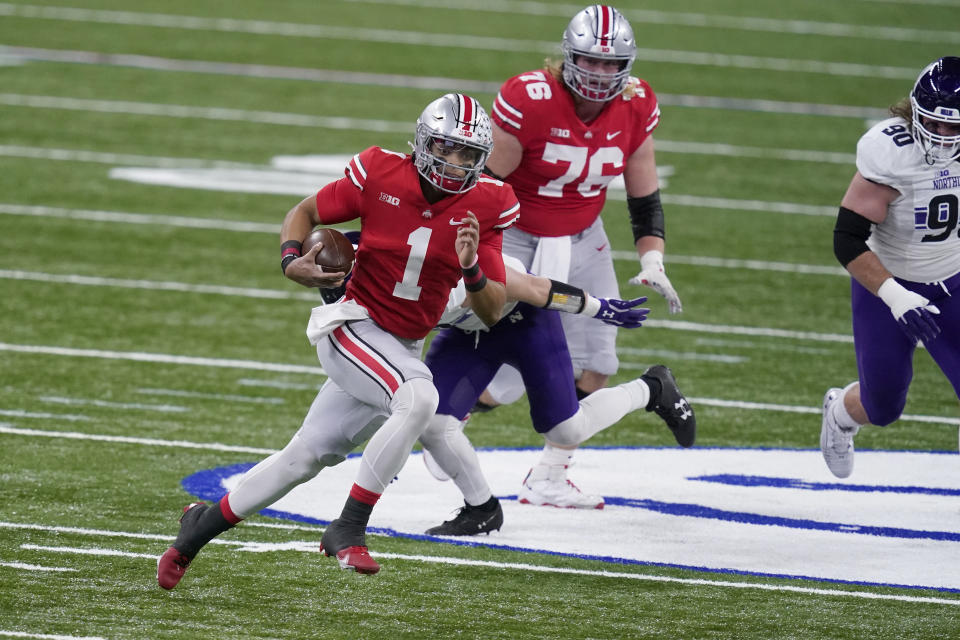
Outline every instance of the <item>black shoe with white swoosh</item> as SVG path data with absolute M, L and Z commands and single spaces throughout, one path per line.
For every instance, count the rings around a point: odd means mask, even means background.
M 498 499 L 493 498 L 493 508 L 483 508 L 483 506 L 472 506 L 466 503 L 452 520 L 446 521 L 439 525 L 431 528 L 425 532 L 429 535 L 462 536 L 486 533 L 500 529 L 503 523 L 503 513 Z

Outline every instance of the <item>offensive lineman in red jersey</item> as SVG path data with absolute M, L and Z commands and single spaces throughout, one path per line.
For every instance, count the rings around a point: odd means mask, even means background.
M 337 557 L 341 568 L 372 574 L 381 568 L 370 556 L 365 542 L 366 525 L 375 502 L 400 469 L 436 410 L 439 399 L 429 369 L 420 359 L 424 336 L 438 323 L 452 290 L 463 277 L 472 309 L 490 326 L 498 320 L 506 299 L 501 245 L 502 231 L 517 220 L 519 205 L 510 186 L 480 175 L 493 144 L 489 118 L 476 100 L 461 94 L 448 94 L 429 104 L 418 119 L 412 156 L 373 147 L 353 157 L 342 177 L 288 211 L 281 228 L 283 270 L 287 277 L 307 287 L 335 287 L 342 283 L 345 273 L 324 273 L 314 262 L 319 245 L 300 257 L 301 242 L 317 224 L 329 225 L 360 218 L 362 231 L 354 268 L 342 302 L 314 308 L 306 331 L 328 376 L 297 432 L 283 449 L 255 465 L 217 505 L 198 503 L 186 507 L 177 539 L 158 561 L 158 583 L 167 590 L 177 585 L 194 556 L 212 538 L 269 505 L 328 466 L 342 462 L 348 453 L 368 439 L 358 474 L 342 512 L 323 532 L 321 550 Z
M 632 29 L 622 14 L 611 6 L 592 5 L 577 13 L 566 28 L 562 40 L 563 62 L 548 62 L 546 69 L 526 72 L 504 82 L 491 111 L 495 147 L 486 169 L 513 186 L 524 212 L 517 225 L 504 234 L 504 253 L 519 258 L 532 273 L 575 285 L 601 297 L 620 297 L 609 243 L 600 216 L 609 182 L 622 174 L 626 186 L 628 208 L 641 270 L 629 283 L 649 286 L 666 298 L 671 314 L 682 310 L 680 299 L 663 270 L 664 228 L 652 134 L 659 122 L 660 112 L 654 92 L 646 82 L 629 74 L 637 50 Z M 604 386 L 619 367 L 615 349 L 616 327 L 587 322 L 564 313 L 563 324 L 577 377 L 577 394 L 582 398 Z M 522 502 L 588 508 L 602 507 L 602 497 L 582 494 L 565 476 L 573 450 L 548 443 L 539 464 L 535 466 L 521 488 Z M 475 408 L 516 400 L 524 392 L 516 370 L 503 368 Z

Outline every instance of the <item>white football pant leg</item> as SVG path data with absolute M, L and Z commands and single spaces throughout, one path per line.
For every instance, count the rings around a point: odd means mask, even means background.
M 515 368 L 509 365 L 502 365 L 498 370 L 494 377 L 488 385 L 486 390 L 497 403 L 503 405 L 511 404 L 521 398 L 525 392 L 525 387 L 520 372 Z
M 476 452 L 461 427 L 461 422 L 453 416 L 438 414 L 433 417 L 426 431 L 419 438 L 425 450 L 429 452 L 440 467 L 454 482 L 463 494 L 466 502 L 471 505 L 476 506 L 483 504 L 492 497 L 492 492 L 483 475 Z
M 430 420 L 435 413 L 439 402 L 439 395 L 431 380 L 424 378 L 412 378 L 399 386 L 390 404 L 391 414 L 369 441 L 364 451 L 356 480 L 359 486 L 369 491 L 381 494 L 402 468 L 408 457 L 414 444 L 426 428 Z
M 544 434 L 547 441 L 564 446 L 577 446 L 602 430 L 614 424 L 631 412 L 645 407 L 649 401 L 649 388 L 643 380 L 637 379 L 616 386 L 598 390 L 580 401 L 578 411 L 568 419 L 556 425 Z

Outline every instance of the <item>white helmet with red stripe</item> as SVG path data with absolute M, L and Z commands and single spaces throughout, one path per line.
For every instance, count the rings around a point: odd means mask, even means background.
M 463 193 L 475 186 L 493 146 L 492 129 L 488 115 L 477 100 L 464 94 L 450 93 L 430 103 L 423 111 L 417 122 L 415 141 L 413 145 L 413 159 L 419 173 L 436 187 L 448 193 Z
M 636 44 L 632 28 L 626 19 L 617 9 L 607 5 L 591 5 L 574 16 L 565 30 L 561 47 L 564 57 L 563 78 L 568 87 L 577 94 L 587 100 L 597 102 L 609 101 L 618 95 L 627 83 L 636 54 Z M 577 66 L 578 57 L 617 61 L 619 68 L 615 73 L 603 73 Z

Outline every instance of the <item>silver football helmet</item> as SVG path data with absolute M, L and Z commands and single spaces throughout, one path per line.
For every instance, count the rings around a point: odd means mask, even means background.
M 609 101 L 618 95 L 626 85 L 636 54 L 636 44 L 632 28 L 626 19 L 617 9 L 607 5 L 592 5 L 577 13 L 572 19 L 564 32 L 561 46 L 564 58 L 563 78 L 568 87 L 578 95 L 587 100 L 597 102 Z M 579 56 L 617 61 L 620 69 L 614 73 L 600 73 L 579 66 L 576 61 Z
M 925 67 L 919 76 L 910 95 L 912 111 L 912 129 L 924 152 L 927 163 L 931 165 L 947 163 L 960 156 L 960 57 L 943 57 Z M 953 134 L 941 132 L 953 128 Z M 935 125 L 934 132 L 926 127 Z
M 475 186 L 493 146 L 492 128 L 488 115 L 477 100 L 463 94 L 449 93 L 430 103 L 423 111 L 417 122 L 415 141 L 413 145 L 413 159 L 419 173 L 440 190 L 455 194 L 465 192 Z

